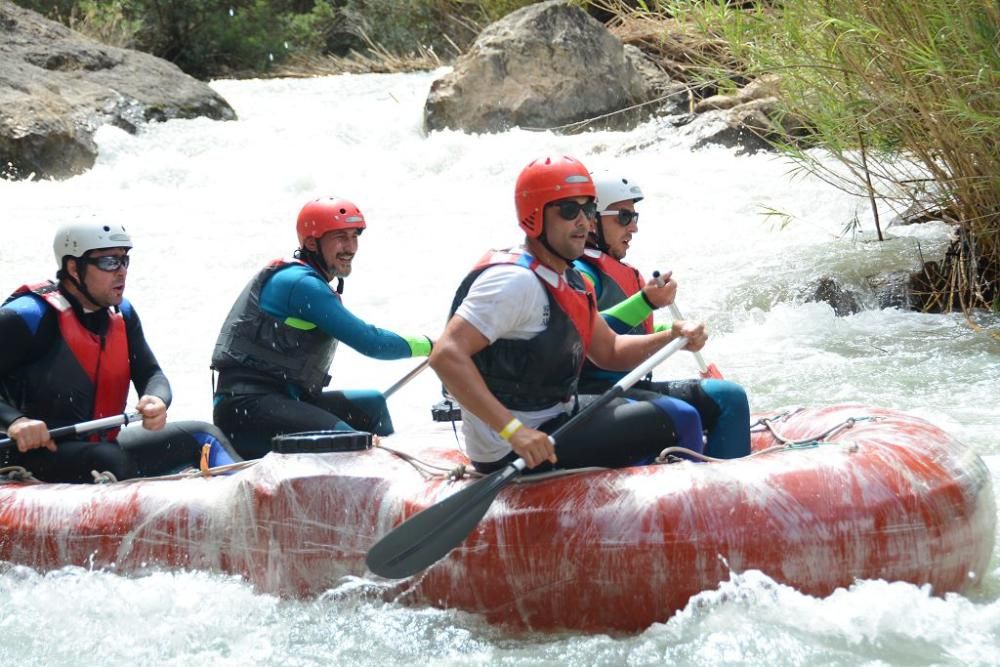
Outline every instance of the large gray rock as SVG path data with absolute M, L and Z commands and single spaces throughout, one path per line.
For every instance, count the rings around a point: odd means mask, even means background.
M 857 297 L 850 289 L 844 288 L 837 279 L 832 277 L 821 277 L 805 286 L 801 294 L 804 301 L 811 302 L 826 302 L 831 306 L 838 317 L 854 314 L 861 310 Z
M 145 53 L 103 45 L 63 26 L 5 0 L 0 0 L 0 174 L 9 178 L 39 177 L 66 178 L 92 167 L 98 151 L 92 135 L 102 125 L 108 122 L 134 133 L 144 121 L 205 116 L 222 120 L 236 119 L 236 113 L 222 97 L 205 84 L 183 73 L 173 64 Z
M 750 154 L 774 149 L 773 143 L 794 142 L 807 138 L 811 132 L 804 120 L 781 112 L 778 102 L 779 80 L 775 75 L 765 75 L 751 82 L 731 95 L 718 94 L 699 101 L 693 108 L 699 123 L 707 130 L 693 148 L 699 148 L 713 143 L 736 149 L 736 154 Z
M 685 86 L 674 83 L 634 47 L 627 48 L 586 12 L 561 0 L 552 0 L 523 8 L 486 27 L 466 54 L 459 58 L 452 72 L 433 83 L 425 108 L 425 130 L 452 128 L 475 132 L 495 132 L 513 127 L 576 130 L 586 127 L 628 129 L 652 113 L 672 113 L 683 109 L 686 103 Z

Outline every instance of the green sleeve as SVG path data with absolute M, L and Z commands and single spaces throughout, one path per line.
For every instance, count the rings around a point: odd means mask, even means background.
M 640 290 L 639 292 L 611 307 L 601 311 L 601 314 L 606 320 L 611 317 L 621 322 L 630 328 L 639 325 L 654 311 Z
M 430 338 L 422 335 L 420 336 L 403 336 L 410 348 L 411 353 L 411 357 L 427 357 L 431 353 L 432 345 Z

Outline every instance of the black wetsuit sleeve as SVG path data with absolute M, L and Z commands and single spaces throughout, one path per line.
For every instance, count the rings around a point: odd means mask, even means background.
M 46 312 L 42 317 L 34 334 L 25 320 L 14 310 L 0 307 L 0 382 L 2 386 L 0 393 L 0 427 L 6 429 L 15 420 L 26 415 L 9 402 L 7 378 L 14 370 L 41 357 L 57 340 L 59 334 L 57 320 L 51 312 Z
M 168 407 L 171 403 L 172 397 L 169 381 L 159 365 L 145 338 L 140 320 L 135 310 L 131 309 L 126 315 L 126 331 L 128 340 L 131 374 L 138 396 L 151 395 L 161 398 Z

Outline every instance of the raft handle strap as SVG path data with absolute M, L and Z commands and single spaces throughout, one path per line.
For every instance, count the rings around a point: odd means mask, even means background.
M 118 482 L 118 480 L 112 472 L 108 471 L 99 472 L 96 470 L 91 470 L 91 476 L 92 474 L 94 484 L 105 484 Z

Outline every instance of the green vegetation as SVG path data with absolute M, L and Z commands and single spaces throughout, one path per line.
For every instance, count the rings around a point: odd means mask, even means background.
M 410 54 L 419 68 L 426 61 L 415 56 L 428 52 L 449 60 L 467 47 L 486 24 L 537 0 L 230 0 L 221 3 L 216 0 L 15 0 L 18 4 L 62 22 L 104 43 L 141 50 L 172 61 L 188 73 L 201 78 L 280 73 L 283 64 L 328 56 L 343 57 L 355 54 L 388 61 L 403 69 Z
M 725 89 L 765 76 L 776 79 L 779 115 L 806 120 L 813 141 L 835 155 L 847 170 L 829 170 L 798 141 L 778 142 L 800 165 L 843 188 L 870 197 L 872 202 L 885 201 L 917 218 L 940 218 L 953 224 L 957 236 L 942 265 L 928 264 L 924 277 L 927 310 L 991 308 L 998 312 L 1000 272 L 1000 4 L 994 0 L 801 0 L 796 2 L 704 0 L 662 0 L 622 14 L 694 25 L 707 43 L 726 47 L 703 50 L 712 55 L 698 63 L 697 74 L 703 85 Z

